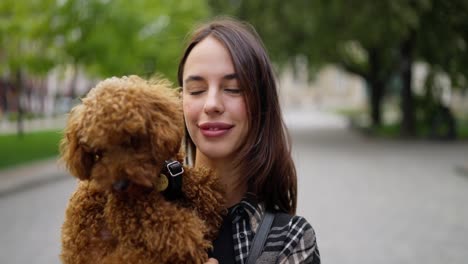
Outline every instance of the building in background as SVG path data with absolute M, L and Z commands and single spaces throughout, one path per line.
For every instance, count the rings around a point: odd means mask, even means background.
M 334 66 L 330 65 L 320 70 L 312 81 L 308 83 L 308 74 L 306 68 L 300 68 L 295 72 L 291 69 L 284 70 L 280 76 L 280 99 L 283 106 L 288 109 L 310 109 L 331 110 L 354 109 L 362 109 L 366 107 L 366 98 L 365 85 L 361 78 L 347 73 Z

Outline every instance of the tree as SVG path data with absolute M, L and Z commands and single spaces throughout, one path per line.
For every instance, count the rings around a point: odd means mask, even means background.
M 362 0 L 358 1 L 328 0 L 307 1 L 303 0 L 279 1 L 247 1 L 239 0 L 226 3 L 209 1 L 215 10 L 235 15 L 252 23 L 258 30 L 277 63 L 282 64 L 287 63 L 299 56 L 306 58 L 311 71 L 326 63 L 332 63 L 340 66 L 348 72 L 361 76 L 368 84 L 370 113 L 373 126 L 381 125 L 381 105 L 386 88 L 394 77 L 399 78 L 401 85 L 401 107 L 402 115 L 401 135 L 411 136 L 415 134 L 415 123 L 412 88 L 411 84 L 413 63 L 418 60 L 425 61 L 432 65 L 439 65 L 457 83 L 466 85 L 466 65 L 467 27 L 466 22 L 467 2 L 463 0 L 446 1 L 436 0 L 392 0 L 380 1 Z M 440 36 L 448 40 L 446 44 Z
M 360 76 L 366 81 L 369 93 L 369 104 L 371 108 L 371 119 L 374 126 L 381 125 L 381 113 L 380 106 L 384 93 L 384 89 L 397 65 L 395 55 L 397 51 L 397 44 L 401 34 L 401 25 L 395 24 L 394 16 L 396 12 L 389 1 L 372 1 L 368 0 L 348 2 L 339 0 L 321 1 L 306 1 L 296 0 L 284 2 L 275 0 L 271 2 L 259 1 L 236 1 L 237 5 L 228 10 L 232 13 L 252 23 L 258 29 L 270 51 L 274 60 L 280 64 L 288 63 L 297 56 L 304 56 L 308 62 L 309 68 L 313 71 L 322 65 L 328 63 L 333 63 L 340 66 L 347 71 Z M 210 2 L 219 10 L 226 8 L 215 2 Z
M 468 79 L 468 21 L 465 16 L 468 12 L 468 2 L 463 0 L 455 0 L 449 1 L 433 0 L 430 10 L 421 15 L 421 22 L 426 30 L 422 30 L 417 34 L 416 39 L 418 44 L 417 51 L 417 57 L 431 65 L 432 69 L 440 73 L 447 74 L 452 82 L 454 88 L 463 89 L 468 88 L 467 77 Z
M 135 0 L 136 1 L 116 0 L 103 1 L 99 0 L 86 0 L 78 1 L 68 0 L 57 8 L 54 19 L 54 26 L 55 34 L 61 37 L 57 44 L 63 51 L 64 64 L 72 64 L 75 69 L 82 68 L 91 74 L 99 76 L 125 75 L 134 74 L 149 76 L 157 72 L 166 75 L 174 81 L 178 56 L 182 48 L 183 39 L 187 31 L 195 22 L 207 16 L 208 12 L 204 1 L 197 1 L 181 0 L 176 6 L 169 1 Z M 74 84 L 71 88 L 71 96 L 75 97 Z
M 175 81 L 177 60 L 182 48 L 185 35 L 196 22 L 209 16 L 209 9 L 204 0 L 180 0 L 176 6 L 171 1 L 137 0 L 132 1 L 120 0 L 40 0 L 28 1 L 2 0 L 0 4 L 0 74 L 3 79 L 1 89 L 9 86 L 13 87 L 18 115 L 18 131 L 22 132 L 23 100 L 32 88 L 25 86 L 26 83 L 35 84 L 44 82 L 31 80 L 48 74 L 53 67 L 72 67 L 76 70 L 74 80 L 79 69 L 85 71 L 88 75 L 99 78 L 120 75 L 136 74 L 148 77 L 158 72 Z M 69 92 L 72 98 L 76 97 L 75 81 L 73 81 Z
M 50 0 L 36 1 L 29 3 L 11 0 L 3 0 L 0 5 L 0 74 L 6 78 L 6 82 L 11 83 L 16 103 L 18 133 L 20 136 L 23 132 L 22 120 L 24 112 L 22 100 L 26 74 L 44 75 L 52 66 L 52 53 L 50 48 L 50 39 L 45 37 L 47 31 L 48 11 L 55 1 Z
M 455 89 L 464 89 L 468 88 L 467 78 L 468 76 L 468 21 L 465 16 L 468 12 L 468 2 L 462 0 L 442 1 L 433 0 L 428 10 L 421 15 L 420 20 L 422 29 L 417 31 L 414 35 L 415 49 L 415 57 L 426 62 L 428 66 L 429 73 L 426 79 L 425 93 L 419 102 L 417 111 L 419 115 L 417 120 L 427 132 L 429 136 L 437 138 L 450 139 L 456 138 L 456 121 L 452 112 L 448 106 L 443 103 L 441 96 L 441 78 L 446 77 L 449 81 L 450 88 Z

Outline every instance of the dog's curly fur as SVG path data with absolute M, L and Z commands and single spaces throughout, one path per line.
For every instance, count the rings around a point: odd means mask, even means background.
M 62 249 L 61 258 L 64 263 L 204 263 L 207 259 L 207 252 L 222 220 L 222 192 L 217 180 L 208 170 L 184 167 L 185 171 L 183 178 L 183 197 L 174 201 L 169 201 L 154 187 L 165 160 L 172 159 L 182 160 L 183 155 L 179 153 L 184 132 L 180 98 L 167 81 L 146 81 L 136 76 L 112 78 L 103 81 L 90 91 L 80 104 L 71 110 L 61 145 L 61 156 L 72 175 L 80 179 L 78 187 L 70 200 L 62 230 Z M 126 179 L 132 183 L 126 190 L 117 190 L 112 186 L 115 182 Z

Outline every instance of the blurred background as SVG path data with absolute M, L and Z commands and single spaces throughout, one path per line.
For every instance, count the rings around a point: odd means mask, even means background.
M 298 214 L 305 216 L 315 229 L 323 263 L 466 263 L 468 254 L 468 0 L 384 0 L 378 1 L 306 0 L 231 0 L 225 1 L 203 0 L 1 0 L 0 5 L 0 215 L 0 263 L 59 263 L 60 228 L 68 198 L 77 184 L 57 162 L 58 148 L 67 113 L 98 81 L 108 77 L 135 74 L 145 77 L 161 74 L 176 83 L 176 69 L 188 32 L 197 24 L 219 15 L 229 15 L 251 23 L 261 36 L 274 64 L 280 86 L 280 98 L 293 141 L 293 154 L 298 168 L 299 188 Z

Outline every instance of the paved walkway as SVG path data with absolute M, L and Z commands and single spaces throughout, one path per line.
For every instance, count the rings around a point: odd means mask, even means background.
M 5 169 L 0 169 L 0 197 L 11 193 L 30 188 L 53 181 L 66 175 L 64 167 L 59 164 L 56 157 L 51 158 L 21 165 L 16 166 Z M 25 132 L 54 129 L 61 129 L 64 127 L 66 120 L 66 116 L 64 115 L 57 117 L 31 120 L 27 120 L 23 123 Z M 9 122 L 5 120 L 0 120 L 0 134 L 5 134 L 16 133 L 17 129 L 17 124 L 14 122 Z
M 293 152 L 298 172 L 298 214 L 305 216 L 315 228 L 317 234 L 323 262 L 333 264 L 349 263 L 372 264 L 394 263 L 407 264 L 421 263 L 428 264 L 448 263 L 453 264 L 466 264 L 468 256 L 468 174 L 462 172 L 468 161 L 468 142 L 443 142 L 388 140 L 365 137 L 336 126 L 324 127 L 303 124 L 303 129 L 292 129 Z
M 65 177 L 67 174 L 63 165 L 59 164 L 57 156 L 53 158 L 47 159 L 35 162 L 17 166 L 2 170 L 0 170 L 0 197 L 27 189 L 36 187 L 43 184 Z

